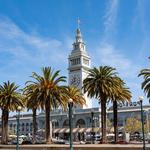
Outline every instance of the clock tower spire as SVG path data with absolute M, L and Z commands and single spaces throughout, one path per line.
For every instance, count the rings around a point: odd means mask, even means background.
M 79 26 L 80 20 L 78 20 L 78 27 L 76 31 L 75 42 L 73 44 L 73 48 L 70 55 L 69 54 L 68 63 L 68 70 L 69 76 L 68 81 L 69 85 L 75 86 L 81 90 L 83 93 L 82 88 L 83 84 L 83 80 L 87 77 L 89 69 L 91 68 L 91 59 L 86 50 L 85 44 L 82 38 L 82 35 Z M 86 104 L 87 106 L 82 107 L 84 108 L 88 108 L 92 107 L 92 103 L 90 99 L 87 96 L 87 94 L 84 94 L 84 96 L 86 100 Z

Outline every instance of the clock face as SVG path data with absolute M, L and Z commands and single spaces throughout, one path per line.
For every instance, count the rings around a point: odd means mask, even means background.
M 77 86 L 79 86 L 80 82 L 80 78 L 79 75 L 72 75 L 70 81 L 70 85 Z

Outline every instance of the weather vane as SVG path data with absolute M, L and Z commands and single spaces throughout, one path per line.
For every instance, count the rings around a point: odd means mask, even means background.
M 79 17 L 77 21 L 78 27 L 79 29 L 80 26 L 80 21 Z

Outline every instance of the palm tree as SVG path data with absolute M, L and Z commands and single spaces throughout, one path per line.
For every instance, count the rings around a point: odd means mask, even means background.
M 0 85 L 0 107 L 2 110 L 2 144 L 7 144 L 8 138 L 8 125 L 9 111 L 16 111 L 18 107 L 19 106 L 23 107 L 23 103 L 22 99 L 23 100 L 21 95 L 19 91 L 18 93 L 18 87 L 14 82 L 12 83 L 11 84 L 9 80 L 8 82 L 4 82 L 3 85 Z
M 118 80 L 115 79 L 117 73 L 116 72 L 115 73 L 116 69 L 108 66 L 100 66 L 99 68 L 95 68 L 95 66 L 93 69 L 89 70 L 89 74 L 85 80 L 83 82 L 83 87 L 85 94 L 87 91 L 88 96 L 98 98 L 98 99 L 101 104 L 101 116 L 102 134 L 102 143 L 105 143 L 106 141 L 106 105 L 107 101 L 111 98 L 115 87 L 116 89 L 119 84 Z
M 142 69 L 139 74 L 138 76 L 143 76 L 144 80 L 142 83 L 141 87 L 147 95 L 147 99 L 148 97 L 150 100 L 150 69 Z
M 35 143 L 36 137 L 37 128 L 36 113 L 37 110 L 41 105 L 40 101 L 38 101 L 37 96 L 37 91 L 35 90 L 38 90 L 33 88 L 35 87 L 34 84 L 29 84 L 29 86 L 27 81 L 26 86 L 23 90 L 23 94 L 25 95 L 26 105 L 26 106 L 28 110 L 31 109 L 33 113 L 32 118 L 33 116 L 33 122 L 32 120 L 33 124 L 32 123 L 33 130 L 32 134 L 33 138 L 33 143 Z
M 62 94 L 63 92 L 62 97 L 63 103 L 62 104 L 64 105 L 62 105 L 64 109 L 66 109 L 68 104 L 68 101 L 65 100 L 69 100 L 71 98 L 73 100 L 73 104 L 76 105 L 77 105 L 81 106 L 86 105 L 86 101 L 83 94 L 82 94 L 81 90 L 80 90 L 74 86 L 67 86 L 62 89 Z
M 35 80 L 33 81 L 28 81 L 27 83 L 32 85 L 34 86 L 34 90 L 33 94 L 35 95 L 35 99 L 38 100 L 39 104 L 43 107 L 44 107 L 45 111 L 45 115 L 46 123 L 45 127 L 46 133 L 46 143 L 51 143 L 50 130 L 50 110 L 51 110 L 55 107 L 62 105 L 61 92 L 61 91 L 63 87 L 64 86 L 60 86 L 59 84 L 66 81 L 65 78 L 66 78 L 65 76 L 61 76 L 59 75 L 60 71 L 53 72 L 52 68 L 50 67 L 46 67 L 42 68 L 42 76 L 37 74 L 38 73 L 33 72 L 32 76 L 31 77 Z
M 118 87 L 114 92 L 112 96 L 113 108 L 114 127 L 114 131 L 115 137 L 114 142 L 117 143 L 118 139 L 118 111 L 117 113 L 118 109 L 118 103 L 124 103 L 126 101 L 130 101 L 131 99 L 131 91 L 130 93 L 129 88 L 125 87 L 125 83 L 118 77 L 116 77 L 116 81 L 117 79 L 119 83 L 120 80 L 120 86 L 118 86 Z

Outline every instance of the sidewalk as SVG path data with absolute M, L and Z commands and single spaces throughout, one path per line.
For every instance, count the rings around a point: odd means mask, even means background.
M 120 150 L 142 150 L 143 145 L 141 144 L 82 144 L 78 145 L 73 145 L 74 149 L 75 150 L 117 150 L 115 149 Z M 54 144 L 50 145 L 43 144 L 41 145 L 19 145 L 19 149 L 22 150 L 69 150 L 69 145 L 65 145 L 61 144 L 63 145 Z M 14 145 L 0 145 L 0 149 L 3 150 L 15 150 L 16 148 L 16 146 Z M 146 144 L 147 150 L 150 150 L 150 144 Z

